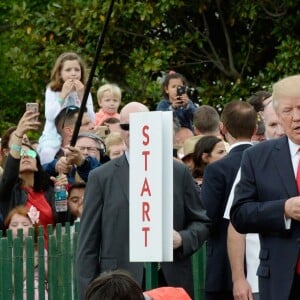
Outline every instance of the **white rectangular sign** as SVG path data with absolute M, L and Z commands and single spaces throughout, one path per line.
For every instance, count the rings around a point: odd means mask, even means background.
M 141 261 L 150 262 L 173 261 L 173 159 L 172 155 L 173 143 L 173 121 L 172 112 L 158 112 L 134 113 L 130 114 L 130 185 L 129 191 L 130 205 L 130 261 Z

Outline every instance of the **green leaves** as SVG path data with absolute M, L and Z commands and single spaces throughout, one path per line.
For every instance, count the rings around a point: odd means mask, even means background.
M 98 108 L 94 92 L 103 81 L 115 82 L 120 85 L 123 91 L 123 103 L 135 100 L 143 102 L 153 109 L 162 96 L 160 78 L 171 69 L 181 73 L 187 77 L 191 85 L 199 90 L 201 103 L 211 104 L 221 109 L 226 102 L 235 99 L 246 99 L 254 92 L 260 89 L 269 89 L 273 82 L 287 74 L 298 73 L 300 63 L 299 14 L 296 1 L 288 0 L 260 1 L 208 0 L 192 1 L 170 0 L 147 0 L 141 1 L 122 0 L 116 1 L 97 67 L 92 91 L 94 98 L 95 108 Z M 74 51 L 81 55 L 89 69 L 92 63 L 99 35 L 111 0 L 54 0 L 11 0 L 0 2 L 0 53 L 1 57 L 0 72 L 0 129 L 7 127 L 7 122 L 16 121 L 23 114 L 25 101 L 39 100 L 42 113 L 45 88 L 49 81 L 50 73 L 57 56 L 66 51 Z

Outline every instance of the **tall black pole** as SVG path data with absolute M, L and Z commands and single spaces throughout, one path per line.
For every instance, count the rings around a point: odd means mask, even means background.
M 103 28 L 98 40 L 96 51 L 94 59 L 88 79 L 86 84 L 85 87 L 84 93 L 79 112 L 70 144 L 71 146 L 75 146 L 78 135 L 80 128 L 82 119 L 86 105 L 88 97 L 92 84 L 92 83 L 96 68 L 99 57 L 104 41 L 105 34 L 107 30 L 108 25 L 111 15 L 113 9 L 114 1 L 114 0 L 111 1 L 111 2 L 105 19 Z

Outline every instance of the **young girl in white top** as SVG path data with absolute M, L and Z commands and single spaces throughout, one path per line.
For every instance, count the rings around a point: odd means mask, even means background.
M 58 133 L 55 126 L 55 119 L 58 114 L 64 107 L 72 105 L 80 107 L 84 92 L 86 75 L 83 60 L 75 53 L 67 52 L 60 55 L 57 59 L 51 74 L 51 80 L 46 89 L 45 102 L 45 117 L 46 119 L 44 129 L 41 137 L 39 140 L 39 145 L 38 150 L 42 164 L 47 163 L 53 160 L 61 145 L 61 137 Z M 94 120 L 94 111 L 92 98 L 89 94 L 86 106 L 87 107 L 87 111 L 92 121 Z

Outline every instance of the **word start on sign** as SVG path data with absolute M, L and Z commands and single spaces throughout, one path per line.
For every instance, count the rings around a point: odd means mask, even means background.
M 142 223 L 146 223 L 151 221 L 150 216 L 150 205 L 151 191 L 147 177 L 146 177 L 148 169 L 148 160 L 150 156 L 150 151 L 148 150 L 144 150 L 143 149 L 142 154 L 144 158 L 144 167 L 145 177 L 142 186 L 140 195 L 143 200 L 142 201 Z M 145 147 L 149 145 L 150 139 L 150 138 L 147 132 L 149 130 L 149 126 L 145 125 L 142 129 L 143 140 L 142 143 Z M 144 246 L 147 247 L 148 245 L 148 232 L 150 231 L 150 227 L 148 226 L 142 226 L 142 232 L 144 232 Z M 143 199 L 147 197 L 145 196 L 149 196 L 149 200 L 147 201 Z

